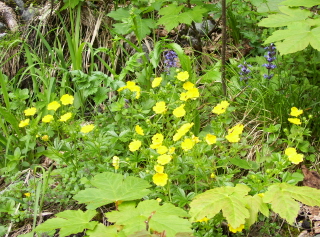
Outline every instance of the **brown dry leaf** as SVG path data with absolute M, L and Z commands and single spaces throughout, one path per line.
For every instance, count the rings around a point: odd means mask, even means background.
M 320 175 L 315 171 L 311 171 L 304 165 L 302 165 L 302 171 L 304 175 L 303 185 L 306 186 L 318 189 L 320 189 Z

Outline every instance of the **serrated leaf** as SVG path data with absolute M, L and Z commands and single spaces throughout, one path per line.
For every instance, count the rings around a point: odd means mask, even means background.
M 156 24 L 154 20 L 152 19 L 142 19 L 140 16 L 136 16 L 136 22 L 137 28 L 135 32 L 138 39 L 140 41 L 144 38 L 149 34 L 151 33 L 151 29 L 155 28 Z
M 146 181 L 140 178 L 130 176 L 124 179 L 122 175 L 109 172 L 96 175 L 90 182 L 95 188 L 88 188 L 79 192 L 74 198 L 76 200 L 87 205 L 87 209 L 94 209 L 107 204 L 118 201 L 127 201 L 139 199 L 145 196 L 151 191 L 147 189 L 151 185 Z
M 114 25 L 113 23 L 114 31 L 119 34 L 124 34 L 122 35 L 130 33 L 132 31 L 132 27 L 131 24 L 125 23 L 115 23 Z
M 247 207 L 249 211 L 250 215 L 246 222 L 248 226 L 250 226 L 256 222 L 258 214 L 259 211 L 267 217 L 269 217 L 269 210 L 267 204 L 262 202 L 262 197 L 256 194 L 257 195 L 251 196 L 246 196 L 247 204 L 246 208 Z
M 46 232 L 44 231 L 49 231 L 57 229 L 60 229 L 59 236 L 63 237 L 66 236 L 77 233 L 82 232 L 86 229 L 94 229 L 98 222 L 96 221 L 89 221 L 96 215 L 96 211 L 92 210 L 87 210 L 89 211 L 84 212 L 80 210 L 66 210 L 68 211 L 61 212 L 57 214 L 56 213 L 57 218 L 50 219 L 36 227 L 34 231 Z
M 308 18 L 311 14 L 310 11 L 306 10 L 302 10 L 298 8 L 290 8 L 286 6 L 280 6 L 279 9 L 283 14 L 280 13 L 278 14 L 269 15 L 268 18 L 266 18 L 262 20 L 258 23 L 258 26 L 270 27 L 274 27 L 287 26 L 287 25 L 301 21 L 302 22 Z
M 187 10 L 179 15 L 178 18 L 180 23 L 184 23 L 189 25 L 193 22 L 192 21 L 198 22 L 202 22 L 203 14 L 207 12 L 207 10 L 199 6 L 195 6 L 194 8 Z
M 270 203 L 273 211 L 279 214 L 282 218 L 286 219 L 290 223 L 294 223 L 295 219 L 300 208 L 300 204 L 296 201 L 299 201 L 307 205 L 312 206 L 320 206 L 320 190 L 319 190 L 305 186 L 301 187 L 294 186 L 286 183 L 280 183 L 278 184 L 274 184 L 269 187 L 262 200 L 266 203 Z
M 126 18 L 130 18 L 130 14 L 129 10 L 123 8 L 118 8 L 116 11 L 112 11 L 108 14 L 106 15 L 116 20 L 121 21 Z
M 158 20 L 157 24 L 160 25 L 164 25 L 167 31 L 171 31 L 174 27 L 178 26 L 179 22 L 177 15 L 178 15 L 183 7 L 182 5 L 180 6 L 175 5 L 177 4 L 171 4 L 166 7 L 162 8 L 159 12 L 160 15 L 164 15 Z
M 108 98 L 108 95 L 109 89 L 104 87 L 99 87 L 93 99 L 96 105 L 97 103 L 98 105 Z
M 119 205 L 119 211 L 115 211 L 104 214 L 110 222 L 114 222 L 118 225 L 124 225 L 123 230 L 127 235 L 132 234 L 139 231 L 145 230 L 147 226 L 145 221 L 148 221 L 148 225 L 149 229 L 162 233 L 165 229 L 167 237 L 173 237 L 179 232 L 192 232 L 190 228 L 191 225 L 189 221 L 179 217 L 187 217 L 188 215 L 183 209 L 178 208 L 171 204 L 167 203 L 161 207 L 156 200 L 145 200 L 147 201 L 140 202 L 137 207 L 132 203 L 124 205 Z
M 283 2 L 281 2 L 282 5 L 293 6 L 297 6 L 312 7 L 316 5 L 320 5 L 320 0 L 287 0 Z
M 119 227 L 115 225 L 110 226 L 106 226 L 101 223 L 100 223 L 93 229 L 95 230 L 89 230 L 85 233 L 91 237 L 99 237 L 103 236 L 114 237 L 118 237 L 118 233 L 117 231 Z
M 246 207 L 246 202 L 245 197 L 251 189 L 245 185 L 241 184 L 238 184 L 234 187 L 221 187 L 209 190 L 201 194 L 197 195 L 193 201 L 190 204 L 191 210 L 190 208 L 191 220 L 194 221 L 199 220 L 205 217 L 212 218 L 222 210 L 223 215 L 231 226 L 237 227 L 245 223 L 245 219 L 249 218 L 249 212 Z
M 281 54 L 287 54 L 296 52 L 304 49 L 310 44 L 314 49 L 320 50 L 320 39 L 319 41 L 320 33 L 320 27 L 315 28 L 311 30 L 309 25 L 305 22 L 298 22 L 294 25 L 290 25 L 287 30 L 279 30 L 274 32 L 265 42 L 267 44 L 272 42 L 276 42 L 277 48 Z M 277 42 L 277 41 L 284 40 L 281 42 Z

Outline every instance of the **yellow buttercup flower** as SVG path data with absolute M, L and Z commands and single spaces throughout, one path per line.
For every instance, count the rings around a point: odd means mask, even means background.
M 191 150 L 195 144 L 193 140 L 189 138 L 185 139 L 181 144 L 181 148 L 185 151 Z
M 155 106 L 153 106 L 153 111 L 157 114 L 164 114 L 167 110 L 166 105 L 164 101 L 160 101 L 162 102 L 157 102 Z
M 164 170 L 164 166 L 160 165 L 156 165 L 155 164 L 154 169 L 157 173 L 163 173 Z
M 213 173 L 212 172 L 210 176 L 212 179 L 216 177 L 217 176 Z
M 158 146 L 162 145 L 163 139 L 164 141 L 164 136 L 162 134 L 158 133 L 156 134 L 152 137 L 152 144 L 156 145 L 160 145 Z
M 20 120 L 19 127 L 24 127 L 28 125 L 29 125 L 30 119 L 26 119 L 21 121 Z
M 24 194 L 26 197 L 30 197 L 31 195 L 31 193 L 25 193 Z
M 192 88 L 190 89 L 186 92 L 186 95 L 188 99 L 193 99 L 198 98 L 200 94 L 199 95 L 199 91 L 198 88 Z
M 231 134 L 226 135 L 225 137 L 228 141 L 232 143 L 236 143 L 240 141 L 240 137 L 239 134 L 229 133 Z
M 285 153 L 287 156 L 291 156 L 297 154 L 297 152 L 295 148 L 289 147 L 287 149 L 286 147 Z
M 161 198 L 158 198 L 156 199 L 159 203 L 163 200 Z
M 118 156 L 114 156 L 112 162 L 112 166 L 114 166 L 115 170 L 119 169 L 120 162 L 120 158 Z
M 54 119 L 52 115 L 47 115 L 42 118 L 42 122 L 47 123 L 49 123 Z
M 298 108 L 294 107 L 293 108 L 292 106 L 290 115 L 296 117 L 297 117 L 303 113 L 303 110 L 299 110 Z
M 45 141 L 49 141 L 49 136 L 47 135 L 43 135 L 41 138 L 41 140 Z
M 244 228 L 244 224 L 241 224 L 239 227 L 235 228 L 233 227 L 229 224 L 228 223 L 229 229 L 230 231 L 234 233 L 239 232 L 241 232 Z
M 164 165 L 170 162 L 172 158 L 172 156 L 167 154 L 162 155 L 158 156 L 157 161 L 158 164 L 163 165 Z
M 71 104 L 69 105 L 73 104 L 74 101 L 74 97 L 72 95 L 67 94 L 63 95 L 60 99 L 60 101 L 61 101 L 63 105 L 67 105 Z
M 55 101 L 54 101 L 50 103 L 49 103 L 47 107 L 48 110 L 52 110 L 56 111 L 61 105 L 59 102 Z
M 217 143 L 216 142 L 217 137 L 216 136 L 211 134 L 207 134 L 205 138 L 206 142 L 210 145 Z
M 162 77 L 158 77 L 154 78 L 154 80 L 152 82 L 152 88 L 158 87 L 161 83 L 162 79 Z
M 168 179 L 168 175 L 164 173 L 155 173 L 157 174 L 153 175 L 153 181 L 156 185 L 161 186 L 165 186 L 167 183 Z
M 185 72 L 179 72 L 177 75 L 177 79 L 181 81 L 185 81 L 189 78 L 189 74 L 188 71 L 183 71 Z
M 228 133 L 238 134 L 239 135 L 243 132 L 244 126 L 245 125 L 239 124 L 236 125 L 230 129 L 229 128 Z
M 140 146 L 141 148 L 142 142 L 139 140 L 133 140 L 129 145 L 129 150 L 133 152 L 139 150 Z
M 183 104 L 181 105 L 175 109 L 174 108 L 173 115 L 178 118 L 181 117 L 185 116 L 186 112 L 184 108 L 185 106 L 185 104 Z
M 32 116 L 36 113 L 37 109 L 34 107 L 30 107 L 32 108 L 29 108 L 25 110 L 24 111 L 25 116 Z
M 183 85 L 183 87 L 185 90 L 189 90 L 193 88 L 194 88 L 194 84 L 188 81 L 189 82 L 185 82 Z
M 183 125 L 177 130 L 177 132 L 173 137 L 173 141 L 177 141 L 181 139 L 181 137 L 185 135 L 190 129 L 194 124 L 195 123 L 187 123 Z
M 196 221 L 197 222 L 206 222 L 207 223 L 209 219 L 206 217 L 205 217 L 201 219 Z
M 92 131 L 93 130 L 95 126 L 93 124 L 89 124 L 89 125 L 82 126 L 80 132 L 84 133 L 88 133 Z
M 196 144 L 200 142 L 201 140 L 200 141 L 199 137 L 197 137 L 193 135 L 192 136 L 192 141 Z
M 302 162 L 304 157 L 304 155 L 302 154 L 297 154 L 289 156 L 288 157 L 289 161 L 290 161 L 294 164 L 298 164 Z
M 230 104 L 228 104 L 230 103 L 226 101 L 222 101 L 222 102 L 218 104 L 218 105 L 213 108 L 212 113 L 218 114 L 218 115 L 222 114 L 226 112 L 226 110 Z
M 183 101 L 187 101 L 188 99 L 188 97 L 187 92 L 182 92 L 180 95 L 180 100 Z
M 157 147 L 157 153 L 161 155 L 166 153 L 168 150 L 169 149 L 165 146 L 161 145 L 162 146 Z
M 142 128 L 138 125 L 136 125 L 135 128 L 135 132 L 140 135 L 144 135 L 144 132 Z
M 66 113 L 60 117 L 59 121 L 66 122 L 68 120 L 72 117 L 72 113 L 68 112 L 69 113 Z
M 288 121 L 292 123 L 297 125 L 301 125 L 301 120 L 297 118 L 288 118 Z

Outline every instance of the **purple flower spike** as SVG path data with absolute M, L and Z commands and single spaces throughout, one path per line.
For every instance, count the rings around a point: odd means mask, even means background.
M 177 67 L 177 65 L 176 58 L 178 57 L 176 53 L 174 51 L 170 50 L 169 50 L 165 52 L 165 56 L 164 54 L 166 60 L 164 62 L 166 67 L 166 71 L 169 72 L 171 67 Z
M 266 59 L 268 63 L 262 65 L 262 66 L 267 68 L 268 70 L 268 74 L 265 74 L 263 78 L 270 79 L 272 78 L 274 74 L 271 74 L 271 70 L 275 69 L 276 67 L 276 65 L 271 62 L 275 61 L 276 57 L 273 56 L 276 54 L 276 48 L 272 42 L 269 46 L 264 48 L 264 49 L 268 50 L 267 53 L 268 54 L 264 56 Z

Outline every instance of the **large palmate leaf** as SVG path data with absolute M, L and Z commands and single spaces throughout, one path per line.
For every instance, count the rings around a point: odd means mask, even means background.
M 320 5 L 320 0 L 287 0 L 283 2 L 281 2 L 281 5 L 294 6 L 298 6 L 311 7 L 316 5 Z
M 95 188 L 88 188 L 80 192 L 76 195 L 74 197 L 75 200 L 79 201 L 79 203 L 84 203 L 87 205 L 87 209 L 94 209 L 107 204 L 118 201 L 127 201 L 139 199 L 147 195 L 151 191 L 147 189 L 150 185 L 147 181 L 134 177 L 130 176 L 124 179 L 122 175 L 109 172 L 96 175 L 90 182 Z
M 269 187 L 262 200 L 266 203 L 270 203 L 273 211 L 279 214 L 282 218 L 286 219 L 290 223 L 294 222 L 300 208 L 300 205 L 298 201 L 310 206 L 320 206 L 320 190 L 313 188 L 304 186 L 302 187 L 295 186 L 285 183 L 281 183 L 277 184 L 274 184 Z
M 239 184 L 234 187 L 221 187 L 209 190 L 201 194 L 197 195 L 193 201 L 190 204 L 191 210 L 190 208 L 191 220 L 194 221 L 199 220 L 205 217 L 212 218 L 222 210 L 224 216 L 232 227 L 236 228 L 245 223 L 245 219 L 249 218 L 249 212 L 246 206 L 247 203 L 245 197 L 251 189 L 244 184 Z
M 247 201 L 247 205 L 246 207 L 248 208 L 250 215 L 246 222 L 247 225 L 250 226 L 256 222 L 258 214 L 258 212 L 260 212 L 267 217 L 269 217 L 269 212 L 268 205 L 265 203 L 263 203 L 262 198 L 260 195 L 257 194 L 253 196 L 247 196 L 245 197 Z
M 115 211 L 104 214 L 110 222 L 114 222 L 118 225 L 123 225 L 123 230 L 127 236 L 139 231 L 146 230 L 146 229 L 156 231 L 160 233 L 165 232 L 167 237 L 174 237 L 177 233 L 182 232 L 192 233 L 191 227 L 191 223 L 186 219 L 180 218 L 190 216 L 183 210 L 171 204 L 167 203 L 161 206 L 159 204 L 156 200 L 145 200 L 147 201 L 140 202 L 136 208 L 135 203 L 124 203 L 119 206 L 119 211 Z
M 34 231 L 44 232 L 53 230 L 58 229 L 60 229 L 59 236 L 63 237 L 66 236 L 84 231 L 86 229 L 90 229 L 90 230 L 94 229 L 98 222 L 96 221 L 89 221 L 96 215 L 96 211 L 92 210 L 87 210 L 89 211 L 84 212 L 80 210 L 66 210 L 68 211 L 61 212 L 57 214 L 56 213 L 57 218 L 50 219 L 36 227 Z

